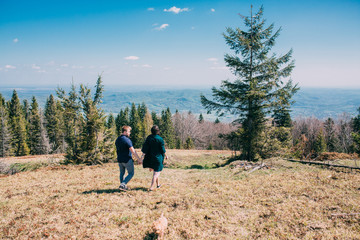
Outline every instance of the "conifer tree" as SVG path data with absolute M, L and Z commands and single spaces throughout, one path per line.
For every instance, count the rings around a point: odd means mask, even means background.
M 116 127 L 116 135 L 118 136 L 122 134 L 122 132 L 121 131 L 123 126 L 131 124 L 129 122 L 129 109 L 127 106 L 125 109 L 120 111 L 120 112 L 116 117 L 115 121 Z
M 332 152 L 336 152 L 338 149 L 338 144 L 339 146 L 337 135 L 336 137 L 336 132 L 334 120 L 332 118 L 328 118 L 324 123 L 324 128 L 325 140 L 327 148 L 327 151 Z
M 28 119 L 29 117 L 29 132 L 28 130 L 29 138 L 28 136 L 29 142 L 30 154 L 35 155 L 44 154 L 42 145 L 41 130 L 41 123 L 38 105 L 36 98 L 33 96 L 31 104 L 30 113 Z
M 84 85 L 80 85 L 80 100 L 84 118 L 82 119 L 81 126 L 82 124 L 79 144 L 80 147 L 79 162 L 91 165 L 110 161 L 113 157 L 111 131 L 106 126 L 106 117 L 103 110 L 98 106 L 102 101 L 104 87 L 102 83 L 101 75 L 99 75 L 95 88 L 95 93 L 93 97 L 91 95 L 91 90 Z
M 204 119 L 202 113 L 200 113 L 199 118 L 199 123 L 203 123 L 204 121 Z
M 194 144 L 194 143 L 191 137 L 188 137 L 186 140 L 184 148 L 190 150 L 188 149 L 193 149 L 195 147 Z
M 30 109 L 29 102 L 25 99 L 24 98 L 22 107 L 23 113 L 23 115 L 27 123 L 28 121 L 29 123 L 30 113 Z
M 153 122 L 153 124 L 159 126 L 160 128 L 161 124 L 161 119 L 157 116 L 156 112 L 152 111 L 151 114 Z
M 130 125 L 132 129 L 131 131 L 131 135 L 130 137 L 135 148 L 137 148 L 141 147 L 142 143 L 143 135 L 142 137 L 143 127 L 142 122 L 138 113 L 135 103 L 132 103 L 131 109 L 130 112 Z
M 321 153 L 326 151 L 326 144 L 323 132 L 323 130 L 321 129 L 318 134 L 314 143 L 314 152 L 317 154 L 321 154 Z
M 6 104 L 5 100 L 0 93 L 0 157 L 4 157 L 12 155 L 11 154 L 11 144 L 10 146 L 11 141 L 11 137 L 8 122 L 8 112 L 6 108 Z
M 26 126 L 23 109 L 21 106 L 16 90 L 14 90 L 13 93 L 11 100 L 8 102 L 9 114 L 9 122 L 11 134 L 12 137 L 11 142 L 12 150 L 16 157 L 17 156 L 21 156 L 28 155 L 30 151 L 28 146 L 27 143 Z
M 106 127 L 109 131 L 110 136 L 109 137 L 113 140 L 111 141 L 115 141 L 116 137 L 116 128 L 115 119 L 113 115 L 111 114 L 109 114 L 107 119 L 106 126 Z
M 162 111 L 161 118 L 161 125 L 160 127 L 161 135 L 163 138 L 167 147 L 168 148 L 172 149 L 175 148 L 175 133 L 172 121 L 172 116 L 169 108 L 166 108 L 168 109 Z
M 59 98 L 64 112 L 63 115 L 63 119 L 64 125 L 63 123 L 64 139 L 67 144 L 66 153 L 66 159 L 67 159 L 66 163 L 73 163 L 77 164 L 81 163 L 79 156 L 81 152 L 79 144 L 80 138 L 81 124 L 83 121 L 82 115 L 80 113 L 80 105 L 78 101 L 78 95 L 76 91 L 76 88 L 74 84 L 72 84 L 70 91 L 68 94 L 63 89 L 59 88 L 57 90 L 57 94 Z
M 45 105 L 45 113 L 44 111 L 45 119 L 46 123 L 45 126 L 48 136 L 51 148 L 51 152 L 53 153 L 58 152 L 63 152 L 63 131 L 62 122 L 63 124 L 62 117 L 62 108 L 55 99 L 53 95 L 51 94 L 47 99 Z
M 237 78 L 234 82 L 227 80 L 222 82 L 220 88 L 212 88 L 213 100 L 209 100 L 205 96 L 201 95 L 201 101 L 204 107 L 210 111 L 215 111 L 220 116 L 227 112 L 240 116 L 236 122 L 241 123 L 242 131 L 240 138 L 240 142 L 242 153 L 242 158 L 252 161 L 262 158 L 259 155 L 262 145 L 265 128 L 266 116 L 271 114 L 274 108 L 281 109 L 286 109 L 282 104 L 286 103 L 291 103 L 289 98 L 297 91 L 297 87 L 293 85 L 291 80 L 284 84 L 284 78 L 289 77 L 294 66 L 294 62 L 291 60 L 292 54 L 292 50 L 283 55 L 278 57 L 270 52 L 275 43 L 276 38 L 280 35 L 280 28 L 273 35 L 274 23 L 265 28 L 265 19 L 263 19 L 263 7 L 261 7 L 258 13 L 253 14 L 251 5 L 251 10 L 250 17 L 241 16 L 248 30 L 227 28 L 223 35 L 226 42 L 234 52 L 234 54 L 226 54 L 224 59 L 227 65 L 232 71 Z M 283 102 L 278 100 L 282 98 L 286 99 Z

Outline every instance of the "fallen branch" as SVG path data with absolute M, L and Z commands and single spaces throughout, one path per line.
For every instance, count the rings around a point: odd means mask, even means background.
M 297 162 L 307 164 L 321 165 L 325 166 L 334 167 L 346 168 L 360 170 L 360 167 L 354 167 L 343 165 L 338 165 L 325 163 L 319 162 L 309 161 L 305 161 L 290 159 L 286 159 L 289 161 L 293 162 Z
M 262 163 L 262 164 L 256 167 L 249 171 L 249 173 L 251 173 L 264 167 L 266 167 L 266 164 Z

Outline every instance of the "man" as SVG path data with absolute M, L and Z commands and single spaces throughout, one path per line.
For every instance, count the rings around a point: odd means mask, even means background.
M 130 137 L 131 131 L 131 127 L 129 126 L 123 126 L 122 129 L 122 135 L 117 138 L 115 142 L 116 147 L 117 151 L 117 158 L 120 170 L 120 184 L 119 189 L 124 191 L 128 190 L 127 183 L 131 180 L 134 175 L 134 162 L 132 158 L 133 153 L 136 157 L 139 163 L 141 163 L 142 162 L 135 150 L 129 137 Z M 128 174 L 124 180 L 124 178 L 125 172 L 127 169 L 128 173 Z

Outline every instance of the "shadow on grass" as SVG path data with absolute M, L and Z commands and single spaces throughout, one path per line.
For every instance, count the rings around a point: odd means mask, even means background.
M 240 160 L 240 157 L 238 156 L 234 157 L 232 157 L 222 162 L 207 164 L 204 165 L 194 164 L 190 166 L 185 166 L 184 169 L 214 169 L 227 166 L 228 165 L 235 161 Z
M 144 236 L 143 240 L 153 240 L 158 239 L 158 236 L 154 233 L 147 232 L 145 238 Z
M 90 193 L 102 194 L 104 193 L 109 194 L 121 192 L 125 192 L 123 191 L 122 191 L 118 188 L 114 189 L 101 189 L 86 191 L 82 192 L 82 194 L 92 194 Z M 148 190 L 147 188 L 141 187 L 135 187 L 137 188 L 132 188 L 126 192 L 131 191 L 144 191 L 144 192 Z

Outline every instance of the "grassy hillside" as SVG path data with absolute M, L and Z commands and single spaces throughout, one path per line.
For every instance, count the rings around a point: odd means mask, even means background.
M 152 239 L 151 225 L 163 212 L 169 223 L 166 239 L 356 239 L 360 238 L 360 174 L 345 173 L 273 159 L 265 162 L 270 167 L 251 172 L 252 168 L 249 163 L 237 161 L 222 167 L 230 153 L 225 151 L 201 151 L 169 150 L 170 159 L 161 176 L 162 187 L 153 192 L 147 192 L 151 178 L 151 173 L 137 164 L 133 180 L 129 183 L 130 191 L 121 193 L 118 189 L 118 167 L 116 163 L 111 163 L 100 166 L 51 166 L 0 178 L 0 239 L 11 239 L 46 238 L 53 239 Z

